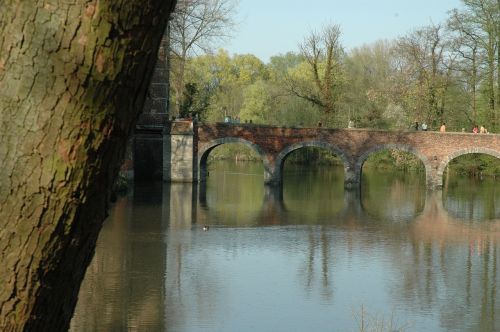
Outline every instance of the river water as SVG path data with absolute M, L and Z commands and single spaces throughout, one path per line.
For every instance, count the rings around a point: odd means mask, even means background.
M 252 164 L 218 163 L 212 166 L 206 185 L 174 184 L 140 184 L 115 203 L 100 235 L 95 255 L 82 286 L 70 331 L 500 331 L 499 261 L 498 246 L 500 239 L 500 187 L 494 179 L 477 181 L 450 176 L 442 191 L 426 192 L 424 175 L 365 170 L 360 192 L 343 192 L 343 169 L 331 167 L 304 168 L 289 166 L 285 169 L 283 188 L 271 190 L 263 186 L 263 166 Z

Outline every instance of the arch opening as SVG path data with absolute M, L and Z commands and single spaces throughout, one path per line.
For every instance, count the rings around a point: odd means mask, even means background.
M 500 218 L 500 199 L 498 185 L 498 179 L 500 176 L 500 153 L 493 151 L 486 151 L 482 153 L 475 151 L 462 150 L 457 152 L 450 157 L 444 169 L 442 178 L 443 184 L 443 206 L 453 217 L 470 222 L 473 222 Z
M 362 155 L 357 165 L 361 180 L 362 206 L 367 213 L 375 216 L 379 219 L 397 221 L 411 220 L 424 209 L 426 196 L 426 181 L 429 168 L 427 160 L 416 151 L 408 147 L 402 146 L 381 146 Z
M 430 164 L 427 158 L 411 147 L 401 145 L 382 145 L 365 152 L 359 158 L 356 164 L 356 172 L 359 172 L 360 178 L 365 170 L 374 171 L 375 173 L 388 174 L 386 173 L 395 174 L 392 172 L 409 173 L 419 174 L 424 177 L 424 181 L 428 177 L 430 170 Z
M 498 161 L 500 158 L 500 151 L 498 151 L 486 148 L 476 147 L 477 148 L 462 149 L 450 154 L 446 159 L 442 161 L 438 168 L 437 175 L 445 183 L 446 179 L 444 178 L 445 174 L 448 178 L 453 172 L 463 172 L 467 173 L 468 171 L 473 170 L 479 175 L 485 175 L 484 171 L 487 167 L 489 175 L 498 176 Z M 450 164 L 451 169 L 447 169 Z
M 446 176 L 446 180 L 448 180 L 450 176 L 460 177 L 460 176 L 479 179 L 486 177 L 500 177 L 500 153 L 491 154 L 489 153 L 463 153 L 449 160 L 445 168 L 444 173 Z
M 344 170 L 346 166 L 346 158 L 340 149 L 322 142 L 306 142 L 290 146 L 278 155 L 277 164 L 283 185 L 283 199 L 287 208 L 293 210 L 306 221 L 309 217 L 315 220 L 323 216 L 338 214 L 344 207 L 343 193 L 344 189 Z M 304 201 L 304 197 L 309 198 Z
M 199 155 L 200 179 L 203 188 L 206 207 L 210 214 L 216 216 L 211 219 L 226 225 L 251 226 L 258 218 L 262 205 L 262 199 L 264 195 L 263 181 L 265 168 L 264 163 L 265 157 L 259 147 L 252 143 L 241 139 L 234 138 L 214 140 L 200 147 Z M 235 206 L 245 205 L 244 209 L 239 209 L 235 218 Z
M 329 168 L 342 167 L 345 169 L 348 165 L 347 159 L 343 152 L 338 148 L 323 142 L 318 142 L 312 141 L 310 142 L 303 142 L 291 145 L 280 152 L 276 159 L 276 166 L 279 170 L 280 175 L 283 176 L 284 172 L 291 172 L 293 168 L 301 168 L 301 172 L 310 171 L 316 171 L 319 169 L 325 169 Z
M 262 177 L 267 164 L 267 160 L 263 152 L 260 147 L 246 140 L 238 138 L 226 138 L 213 141 L 201 147 L 198 154 L 199 166 L 199 177 L 200 181 L 206 181 L 207 176 L 209 176 L 211 172 L 218 171 L 243 175 L 250 174 Z

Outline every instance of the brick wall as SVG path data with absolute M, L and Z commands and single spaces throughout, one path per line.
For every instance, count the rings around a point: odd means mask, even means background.
M 500 135 L 486 134 L 452 133 L 401 131 L 391 131 L 360 129 L 336 129 L 314 128 L 293 128 L 247 125 L 240 125 L 217 123 L 219 124 L 198 124 L 197 129 L 198 141 L 200 146 L 222 138 L 235 137 L 246 140 L 259 146 L 268 154 L 277 154 L 287 147 L 309 141 L 322 142 L 335 146 L 348 155 L 357 158 L 368 152 L 375 150 L 380 147 L 391 146 L 406 146 L 419 152 L 423 155 L 442 158 L 462 149 L 482 148 L 494 150 L 500 153 Z

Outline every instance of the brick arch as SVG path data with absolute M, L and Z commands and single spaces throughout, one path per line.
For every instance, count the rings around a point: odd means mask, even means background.
M 437 172 L 437 176 L 441 183 L 444 172 L 450 161 L 454 159 L 463 155 L 472 154 L 484 154 L 492 156 L 500 159 L 500 152 L 492 149 L 479 147 L 472 148 L 467 148 L 458 150 L 446 156 L 441 162 L 439 166 Z
M 213 140 L 203 145 L 198 152 L 198 156 L 199 178 L 202 182 L 206 179 L 207 173 L 207 160 L 210 153 L 213 149 L 223 144 L 236 143 L 245 145 L 249 147 L 259 154 L 262 160 L 264 165 L 264 170 L 267 174 L 270 167 L 269 161 L 267 156 L 261 147 L 256 144 L 244 139 L 236 137 L 226 137 Z
M 382 144 L 384 145 L 379 145 L 367 150 L 362 154 L 358 158 L 355 165 L 355 172 L 356 176 L 359 180 L 361 182 L 362 167 L 367 159 L 373 154 L 384 150 L 393 149 L 404 151 L 414 155 L 424 164 L 426 176 L 426 181 L 429 181 L 432 177 L 432 169 L 431 164 L 427 157 L 418 150 L 412 146 L 408 145 L 396 144 Z
M 341 149 L 334 145 L 325 142 L 319 141 L 306 141 L 293 144 L 286 147 L 277 155 L 275 162 L 275 175 L 281 183 L 284 162 L 288 155 L 292 152 L 302 148 L 311 147 L 321 148 L 326 150 L 334 154 L 342 159 L 344 165 L 344 169 L 347 171 L 349 168 L 349 164 L 348 159 L 345 153 Z

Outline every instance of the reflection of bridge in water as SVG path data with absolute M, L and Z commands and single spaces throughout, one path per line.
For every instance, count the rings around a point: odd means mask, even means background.
M 453 217 L 443 206 L 442 191 L 429 191 L 425 193 L 425 205 L 408 222 L 400 224 L 395 228 L 393 221 L 381 220 L 375 232 L 369 224 L 375 214 L 369 211 L 368 204 L 364 206 L 360 191 L 345 191 L 343 198 L 344 208 L 332 218 L 340 221 L 335 223 L 302 227 L 297 228 L 297 232 L 310 233 L 303 239 L 309 247 L 304 263 L 304 287 L 309 288 L 315 275 L 322 280 L 318 286 L 329 296 L 334 297 L 336 268 L 334 264 L 343 254 L 341 250 L 356 250 L 360 248 L 366 253 L 383 247 L 391 258 L 392 270 L 386 272 L 405 277 L 399 281 L 397 276 L 391 285 L 393 296 L 410 308 L 416 306 L 437 312 L 443 318 L 442 325 L 452 330 L 462 328 L 472 321 L 480 321 L 483 326 L 475 326 L 470 330 L 495 330 L 498 314 L 498 296 L 495 285 L 500 282 L 497 267 L 499 263 L 498 246 L 500 239 L 500 219 L 477 225 Z M 195 229 L 215 218 L 205 185 L 175 184 L 170 187 L 170 198 L 175 205 L 180 201 L 173 196 L 186 194 L 186 188 L 192 188 L 192 199 L 183 200 L 191 208 L 183 208 L 181 215 L 170 214 L 170 228 L 173 232 L 170 246 L 175 247 L 177 230 Z M 261 208 L 245 223 L 250 226 L 287 226 L 289 209 L 283 197 L 283 190 L 275 187 L 265 187 Z M 344 234 L 345 242 L 339 244 L 331 236 L 337 232 Z M 212 226 L 209 232 L 218 232 L 217 225 Z M 256 245 L 268 247 L 274 245 L 264 242 Z M 177 223 L 182 219 L 186 222 L 182 226 Z M 186 211 L 192 211 L 191 217 L 187 217 Z M 366 235 L 359 238 L 360 232 Z M 322 262 L 317 265 L 313 262 Z
M 198 226 L 211 221 L 213 210 L 206 187 L 183 183 L 179 184 L 137 187 L 129 201 L 119 200 L 102 232 L 94 259 L 89 269 L 79 297 L 79 304 L 89 310 L 77 312 L 74 320 L 77 325 L 104 330 L 148 329 L 159 330 L 176 329 L 193 310 L 206 313 L 214 309 L 224 296 L 225 271 L 218 270 L 216 265 L 211 265 L 210 252 L 220 243 L 213 240 L 211 249 L 196 243 L 215 235 L 219 241 L 226 235 L 215 226 L 205 235 Z M 297 232 L 301 232 L 307 253 L 301 266 L 306 274 L 300 281 L 309 289 L 314 274 L 322 280 L 314 286 L 323 288 L 327 296 L 336 297 L 338 263 L 345 250 L 362 250 L 364 256 L 382 247 L 390 259 L 388 273 L 393 275 L 389 285 L 397 303 L 410 309 L 436 313 L 443 327 L 449 330 L 463 330 L 465 325 L 476 331 L 495 331 L 498 325 L 499 309 L 498 242 L 500 238 L 500 219 L 479 225 L 473 225 L 455 218 L 443 208 L 441 190 L 427 193 L 424 207 L 412 220 L 402 226 L 401 235 L 382 224 L 376 233 L 366 232 L 364 237 L 358 236 L 364 225 L 358 220 L 373 215 L 357 191 L 348 191 L 343 195 L 344 207 L 334 218 L 342 221 L 341 228 L 328 226 L 298 227 Z M 283 198 L 283 190 L 267 189 L 264 193 L 261 206 L 252 217 L 257 220 L 269 219 L 267 225 L 282 225 L 290 210 Z M 282 251 L 276 243 L 257 237 L 255 245 Z M 114 307 L 95 311 L 110 299 L 123 304 L 123 312 Z M 341 233 L 347 238 L 344 243 L 338 243 L 339 238 L 332 238 L 332 233 Z M 193 275 L 193 257 L 199 258 L 196 262 L 203 266 Z M 472 322 L 482 322 L 476 326 L 468 325 Z M 230 245 L 236 245 L 240 239 L 235 239 Z M 146 326 L 144 321 L 154 325 Z
M 412 225 L 415 236 L 420 238 L 441 236 L 445 239 L 464 240 L 471 236 L 483 238 L 486 234 L 480 229 L 475 230 L 467 221 L 467 215 L 461 216 L 459 211 L 447 211 L 443 204 L 443 194 L 441 190 L 425 192 L 425 202 L 422 208 L 415 208 L 414 216 L 403 215 L 397 215 L 398 211 L 393 211 L 394 215 L 389 220 L 403 220 Z M 287 215 L 289 211 L 283 195 L 283 186 L 264 186 L 264 193 L 260 209 L 245 224 L 252 225 L 286 225 Z M 364 200 L 360 190 L 345 190 L 342 197 L 343 207 L 339 212 L 331 217 L 345 224 L 359 224 L 360 220 L 373 220 L 381 217 L 364 205 Z M 199 185 L 185 184 L 172 184 L 173 188 L 178 186 L 181 188 L 192 187 L 191 211 L 193 216 L 192 221 L 196 223 L 208 220 L 211 209 L 210 205 L 207 201 L 207 192 L 206 183 L 202 181 Z M 498 227 L 491 229 L 487 236 L 488 238 L 500 236 L 500 220 L 489 225 L 498 225 Z M 185 220 L 190 218 L 181 217 Z M 385 219 L 385 223 L 390 222 Z

